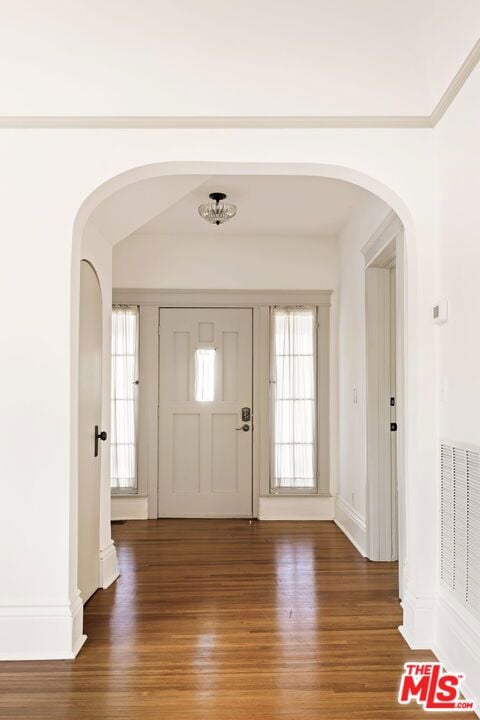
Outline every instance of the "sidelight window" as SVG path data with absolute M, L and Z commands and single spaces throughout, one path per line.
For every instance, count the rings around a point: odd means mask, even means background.
M 137 426 L 138 402 L 139 312 L 138 306 L 114 306 L 112 310 L 112 350 L 111 395 L 111 489 L 116 492 L 137 492 Z
M 275 307 L 272 314 L 273 326 L 272 359 L 272 420 L 273 428 L 272 491 L 293 490 L 315 491 L 317 487 L 317 452 L 316 431 L 317 399 L 317 363 L 316 359 L 317 331 L 317 309 L 312 307 Z

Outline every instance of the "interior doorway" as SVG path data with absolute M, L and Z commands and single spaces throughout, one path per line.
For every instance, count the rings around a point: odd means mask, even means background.
M 170 199 L 173 208 L 167 217 L 167 210 L 161 223 L 155 219 L 142 226 L 137 219 L 141 231 L 122 238 L 112 237 L 111 242 L 120 252 L 114 260 L 114 303 L 137 304 L 140 308 L 140 322 L 145 330 L 145 319 L 152 332 L 143 334 L 151 338 L 151 343 L 156 349 L 148 359 L 143 351 L 144 348 L 140 342 L 140 365 L 145 367 L 144 377 L 148 377 L 150 384 L 139 385 L 140 402 L 146 408 L 145 422 L 140 422 L 140 437 L 144 439 L 148 436 L 148 449 L 139 453 L 139 478 L 144 484 L 139 483 L 137 496 L 125 498 L 125 503 L 133 508 L 135 499 L 135 507 L 128 519 L 136 518 L 136 508 L 140 508 L 143 517 L 167 517 L 180 516 L 189 517 L 188 512 L 171 510 L 169 514 L 158 499 L 158 463 L 166 462 L 170 452 L 172 457 L 175 446 L 170 433 L 170 448 L 159 448 L 160 452 L 156 453 L 158 446 L 157 418 L 161 415 L 162 409 L 158 407 L 158 392 L 149 391 L 158 381 L 158 307 L 171 311 L 178 305 L 161 304 L 164 300 L 164 295 L 178 295 L 178 291 L 168 290 L 173 286 L 183 288 L 180 295 L 184 302 L 192 302 L 191 297 L 200 295 L 206 306 L 214 293 L 226 292 L 218 289 L 211 290 L 212 280 L 210 274 L 214 269 L 218 277 L 230 277 L 222 273 L 221 260 L 226 257 L 228 248 L 228 259 L 229 267 L 235 267 L 235 282 L 241 287 L 233 289 L 236 294 L 234 303 L 238 308 L 238 298 L 240 298 L 245 309 L 245 294 L 248 286 L 263 287 L 264 283 L 261 274 L 267 269 L 271 275 L 273 265 L 276 286 L 284 289 L 278 290 L 273 288 L 253 291 L 257 298 L 253 305 L 255 317 L 255 345 L 256 351 L 262 346 L 259 355 L 259 370 L 254 368 L 255 406 L 255 434 L 234 430 L 239 438 L 250 437 L 253 445 L 253 482 L 255 489 L 254 496 L 262 507 L 259 516 L 266 519 L 284 519 L 288 511 L 288 519 L 305 519 L 299 515 L 307 514 L 304 509 L 307 504 L 310 512 L 310 506 L 315 506 L 315 512 L 308 515 L 309 519 L 336 519 L 337 508 L 331 497 L 322 497 L 321 492 L 326 488 L 328 493 L 329 471 L 328 459 L 331 443 L 335 452 L 335 436 L 330 443 L 329 432 L 335 425 L 335 417 L 330 421 L 328 413 L 330 409 L 335 416 L 336 409 L 335 387 L 331 402 L 328 395 L 330 374 L 328 360 L 336 361 L 336 345 L 330 346 L 327 341 L 318 346 L 324 349 L 327 360 L 321 363 L 322 375 L 326 381 L 324 386 L 327 390 L 319 394 L 319 399 L 327 409 L 323 415 L 319 427 L 325 429 L 326 440 L 319 444 L 328 451 L 319 454 L 326 459 L 325 468 L 320 467 L 317 498 L 310 495 L 306 499 L 301 496 L 282 498 L 274 496 L 268 486 L 269 468 L 269 461 L 255 445 L 260 434 L 258 431 L 259 419 L 262 415 L 268 419 L 269 397 L 259 393 L 255 373 L 259 372 L 262 377 L 264 373 L 269 371 L 269 362 L 268 333 L 266 347 L 263 342 L 258 342 L 268 321 L 268 306 L 275 305 L 283 300 L 275 297 L 271 302 L 265 299 L 265 294 L 274 295 L 289 293 L 297 294 L 301 292 L 287 287 L 292 284 L 292 273 L 301 269 L 301 280 L 295 287 L 302 287 L 302 293 L 307 296 L 307 300 L 303 299 L 300 303 L 317 304 L 315 299 L 309 299 L 312 294 L 327 292 L 324 288 L 332 286 L 328 276 L 330 266 L 328 260 L 331 248 L 325 240 L 324 246 L 315 234 L 315 244 L 310 239 L 310 235 L 305 235 L 303 244 L 295 236 L 294 255 L 288 255 L 286 241 L 279 242 L 277 236 L 266 232 L 261 243 L 248 226 L 245 227 L 245 242 L 253 241 L 245 253 L 244 243 L 225 242 L 225 238 L 217 239 L 215 243 L 202 235 L 202 239 L 211 251 L 216 253 L 220 257 L 215 256 L 215 263 L 205 263 L 203 269 L 193 262 L 197 256 L 192 252 L 183 252 L 183 247 L 193 243 L 191 235 L 180 233 L 171 238 L 171 230 L 173 226 L 177 227 L 179 220 L 178 216 L 191 218 L 194 213 L 189 214 L 180 212 L 178 205 Z M 122 203 L 122 207 L 127 208 L 126 197 L 117 197 L 117 193 L 113 193 L 104 201 L 110 209 L 116 207 L 117 200 Z M 176 455 L 181 462 L 187 458 L 181 454 L 181 449 L 190 448 L 192 444 L 185 440 L 186 436 L 183 432 L 179 434 L 184 442 L 178 442 Z M 168 184 L 168 177 L 165 172 L 165 177 L 159 175 L 157 192 L 163 192 Z M 194 361 L 189 369 L 189 381 L 195 388 Z M 363 303 L 363 282 L 359 282 L 358 307 Z M 359 518 L 358 527 L 362 530 L 362 519 L 364 546 L 366 522 L 357 512 Z M 320 321 L 321 326 L 324 310 L 328 320 L 328 311 L 327 302 L 319 302 L 323 306 Z M 344 214 L 348 205 L 341 202 L 341 223 L 345 221 Z M 197 200 L 188 197 L 184 200 L 195 209 Z M 252 250 L 261 254 L 259 261 L 252 262 Z M 163 242 L 161 247 L 154 234 L 162 235 Z M 193 266 L 185 267 L 186 259 L 191 257 Z M 197 503 L 196 510 L 190 517 L 200 517 Z M 242 254 L 234 255 L 234 248 L 242 248 Z M 312 267 L 315 271 L 315 278 L 311 279 L 309 272 Z M 127 283 L 124 276 L 131 272 L 133 276 Z M 144 303 L 137 301 L 138 294 L 143 294 Z M 331 169 L 326 169 L 327 178 L 333 177 Z M 252 408 L 252 401 L 239 406 Z M 324 251 L 322 258 L 317 250 L 321 245 Z M 306 258 L 307 262 L 302 266 L 298 258 Z M 252 462 L 252 452 L 250 448 L 248 454 L 250 465 Z M 228 512 L 228 516 L 239 516 L 238 512 Z M 284 302 L 293 303 L 294 299 L 289 296 Z M 228 300 L 221 308 L 226 308 L 231 305 Z M 262 446 L 270 449 L 269 442 L 264 442 Z M 360 263 L 358 275 L 364 274 Z M 322 278 L 318 277 L 318 268 L 322 270 Z M 365 504 L 360 512 L 367 514 Z M 358 519 L 352 512 L 352 523 Z M 395 412 L 402 412 L 402 407 L 398 406 Z M 246 517 L 252 514 L 250 500 L 250 507 Z M 198 250 L 198 238 L 193 239 Z M 317 283 L 321 283 L 321 290 L 316 289 Z M 159 246 L 163 254 L 160 262 Z M 102 275 L 102 287 L 106 286 Z M 241 175 L 242 182 L 246 182 L 245 177 Z M 359 182 L 359 187 L 364 187 L 363 182 Z M 106 227 L 106 238 L 110 237 Z M 365 435 L 363 427 L 363 449 Z M 207 229 L 202 230 L 207 237 Z M 262 175 L 261 167 L 257 174 Z M 144 403 L 145 394 L 149 396 Z M 221 518 L 220 514 L 211 516 Z M 300 252 L 304 246 L 306 252 Z M 400 355 L 404 351 L 396 350 Z M 154 432 L 154 441 L 150 436 Z M 266 480 L 266 486 L 260 485 Z M 272 214 L 277 222 L 277 215 Z M 194 411 L 186 414 L 195 415 Z M 106 280 L 111 281 L 110 274 Z M 170 491 L 172 474 L 170 474 Z M 199 193 L 204 194 L 201 187 Z M 175 258 L 179 258 L 180 262 L 176 262 Z M 171 426 L 175 421 L 171 418 Z M 190 416 L 188 421 L 193 424 Z M 137 182 L 131 182 L 134 187 Z M 387 199 L 389 193 L 384 193 Z M 243 215 L 248 218 L 248 212 Z M 197 283 L 202 289 L 198 290 Z M 391 411 L 389 406 L 389 420 Z M 201 403 L 200 399 L 194 402 Z M 189 453 L 188 460 L 192 459 Z M 252 180 L 249 175 L 248 182 Z M 227 182 L 223 177 L 222 182 Z M 151 362 L 153 357 L 156 362 Z M 155 382 L 152 375 L 156 376 Z M 402 450 L 399 455 L 404 455 Z M 154 502 L 149 502 L 152 497 Z M 279 204 L 276 196 L 276 204 Z M 314 286 L 314 290 L 308 289 Z M 175 297 L 175 303 L 179 300 Z M 164 332 L 160 327 L 160 333 Z M 401 462 L 401 456 L 397 463 Z M 373 527 L 369 522 L 369 528 Z M 189 286 L 184 288 L 185 283 Z M 268 239 L 273 238 L 274 242 Z M 95 215 L 94 220 L 98 219 Z
M 105 437 L 100 432 L 102 401 L 102 299 L 100 285 L 95 271 L 90 263 L 82 260 L 80 270 L 79 368 L 79 476 L 78 499 L 78 585 L 84 604 L 99 587 L 100 513 L 100 490 L 101 474 L 99 441 Z
M 247 308 L 165 308 L 160 311 L 159 387 L 159 470 L 158 517 L 252 517 L 252 310 Z
M 403 282 L 403 233 L 400 223 L 394 221 L 388 231 L 386 237 L 377 239 L 377 246 L 366 259 L 365 279 L 366 297 L 367 383 L 367 555 L 372 561 L 399 561 L 399 593 L 401 598 L 403 591 L 403 468 L 402 464 L 404 436 L 403 409 Z
M 390 353 L 389 364 L 390 396 L 389 400 L 390 414 L 390 472 L 391 494 L 392 498 L 390 522 L 391 528 L 390 537 L 392 558 L 398 561 L 398 479 L 397 458 L 398 454 L 397 443 L 398 434 L 397 405 L 398 400 L 397 395 L 397 311 L 396 282 L 396 258 L 394 258 L 388 268 L 389 276 L 389 285 L 388 289 L 390 316 L 389 328 L 390 332 Z

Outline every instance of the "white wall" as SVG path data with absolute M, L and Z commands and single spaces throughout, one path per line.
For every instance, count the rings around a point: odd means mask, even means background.
M 113 253 L 113 285 L 118 288 L 221 289 L 336 289 L 338 285 L 338 242 L 336 238 L 251 236 L 215 235 L 213 230 L 211 235 L 174 235 L 170 236 L 134 235 L 115 245 Z
M 438 298 L 448 300 L 448 322 L 437 327 L 438 357 L 438 437 L 442 439 L 480 446 L 480 424 L 478 415 L 480 404 L 480 284 L 479 279 L 480 257 L 480 217 L 479 210 L 480 188 L 479 162 L 480 154 L 480 68 L 477 68 L 435 132 L 437 177 L 436 186 L 438 253 L 439 276 Z M 449 600 L 438 607 L 437 640 L 440 657 L 450 664 L 467 673 L 467 684 L 480 702 L 480 623 L 464 613 L 462 608 Z
M 339 419 L 338 443 L 339 447 L 338 494 L 340 501 L 337 505 L 340 523 L 350 534 L 360 548 L 365 553 L 366 489 L 366 384 L 365 259 L 361 250 L 381 224 L 390 208 L 376 196 L 370 196 L 357 211 L 343 230 L 339 239 L 340 262 L 339 269 L 338 377 Z M 355 392 L 357 403 L 353 402 Z
M 479 270 L 480 266 L 480 216 L 479 212 L 480 184 L 479 162 L 480 154 L 480 107 L 478 101 L 480 90 L 480 69 L 476 70 L 459 97 L 435 132 L 437 164 L 437 215 L 439 266 L 439 280 L 438 299 L 447 299 L 449 315 L 447 323 L 438 327 L 440 396 L 440 436 L 446 439 L 480 445 L 480 423 L 477 416 L 480 403 L 480 324 L 479 320 L 480 296 Z
M 382 195 L 406 221 L 409 297 L 408 330 L 409 336 L 410 458 L 407 470 L 413 518 L 406 532 L 411 546 L 411 594 L 414 599 L 430 593 L 435 562 L 431 538 L 420 536 L 419 519 L 435 512 L 431 494 L 435 476 L 435 419 L 430 383 L 433 328 L 429 319 L 432 300 L 432 165 L 431 131 L 425 130 L 354 130 L 230 131 L 172 130 L 151 131 L 0 130 L 2 209 L 2 276 L 0 298 L 2 338 L 8 339 L 0 356 L 2 377 L 9 378 L 2 391 L 2 414 L 0 418 L 2 496 L 0 530 L 2 581 L 0 588 L 0 657 L 69 656 L 75 651 L 70 590 L 77 580 L 70 554 L 76 525 L 70 512 L 76 487 L 76 344 L 78 340 L 78 280 L 82 223 L 92 206 L 111 191 L 143 176 L 143 166 L 158 174 L 318 174 L 354 182 Z M 88 196 L 96 191 L 77 218 L 77 213 Z M 28 533 L 18 531 L 20 518 Z M 57 637 L 46 626 L 62 630 Z M 421 486 L 415 481 L 419 472 L 422 478 Z

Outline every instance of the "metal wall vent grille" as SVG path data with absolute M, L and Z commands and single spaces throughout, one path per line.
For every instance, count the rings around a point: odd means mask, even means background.
M 441 580 L 464 606 L 480 617 L 480 449 L 445 443 L 441 444 Z

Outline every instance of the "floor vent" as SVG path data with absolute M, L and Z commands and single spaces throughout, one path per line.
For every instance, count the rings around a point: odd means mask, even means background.
M 480 449 L 447 443 L 441 443 L 441 583 L 448 588 L 463 605 L 480 618 Z

